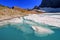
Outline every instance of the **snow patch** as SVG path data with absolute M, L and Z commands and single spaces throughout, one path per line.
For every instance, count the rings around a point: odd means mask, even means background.
M 35 31 L 35 35 L 38 36 L 42 37 L 47 36 L 54 33 L 55 32 L 50 29 L 42 27 L 36 26 L 32 26 L 33 30 Z
M 32 15 L 26 16 L 23 18 L 27 19 L 32 20 L 39 23 L 42 23 L 54 26 L 59 27 L 60 27 L 60 19 L 53 18 L 48 16 L 40 16 L 36 14 L 34 14 Z

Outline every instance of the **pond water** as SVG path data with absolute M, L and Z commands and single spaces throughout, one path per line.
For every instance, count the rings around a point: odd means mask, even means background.
M 0 40 L 60 40 L 60 29 L 59 28 L 51 29 L 56 33 L 46 36 L 41 36 L 43 37 L 39 36 L 36 36 L 33 29 L 32 30 L 31 25 L 27 24 L 14 24 L 16 25 L 6 24 L 8 25 L 1 26 L 0 31 Z
M 37 22 L 30 20 L 29 20 L 23 18 L 24 20 L 20 23 L 12 23 L 14 22 L 10 23 L 9 23 L 5 25 L 0 26 L 0 40 L 60 40 L 60 28 L 59 27 L 50 25 Z M 35 18 L 36 18 L 36 17 L 35 16 Z M 16 20 L 16 19 L 15 18 L 15 20 Z M 18 21 L 18 20 L 17 19 L 17 21 Z M 38 21 L 38 20 L 37 19 L 37 21 Z M 58 21 L 59 21 L 59 20 L 58 19 Z

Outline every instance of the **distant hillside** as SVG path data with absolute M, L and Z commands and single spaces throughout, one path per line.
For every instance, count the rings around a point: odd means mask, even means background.
M 28 11 L 30 10 L 23 9 L 15 6 L 12 8 L 7 7 L 5 6 L 1 6 L 0 4 L 0 20 L 13 18 L 16 17 L 25 16 L 29 14 L 39 14 L 44 13 L 42 11 L 32 10 Z
M 42 2 L 40 6 L 38 7 L 51 7 L 56 8 L 60 8 L 60 0 L 42 0 Z

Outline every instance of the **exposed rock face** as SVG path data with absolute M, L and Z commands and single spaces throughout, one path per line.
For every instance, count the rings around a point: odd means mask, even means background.
M 41 3 L 40 7 L 49 7 L 56 8 L 60 7 L 60 0 L 42 0 L 42 5 Z

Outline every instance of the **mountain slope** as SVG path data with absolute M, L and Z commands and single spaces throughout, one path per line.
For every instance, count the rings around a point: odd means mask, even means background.
M 42 0 L 42 2 L 40 6 L 38 7 L 51 7 L 56 8 L 60 7 L 60 0 Z
M 35 14 L 39 13 L 40 14 L 44 12 L 39 11 L 41 12 L 39 12 L 35 10 L 30 10 L 30 11 L 25 9 L 21 9 L 21 8 L 15 6 L 14 8 L 9 8 L 4 6 L 0 6 L 0 20 L 13 18 L 23 16 L 25 16 L 29 14 Z

